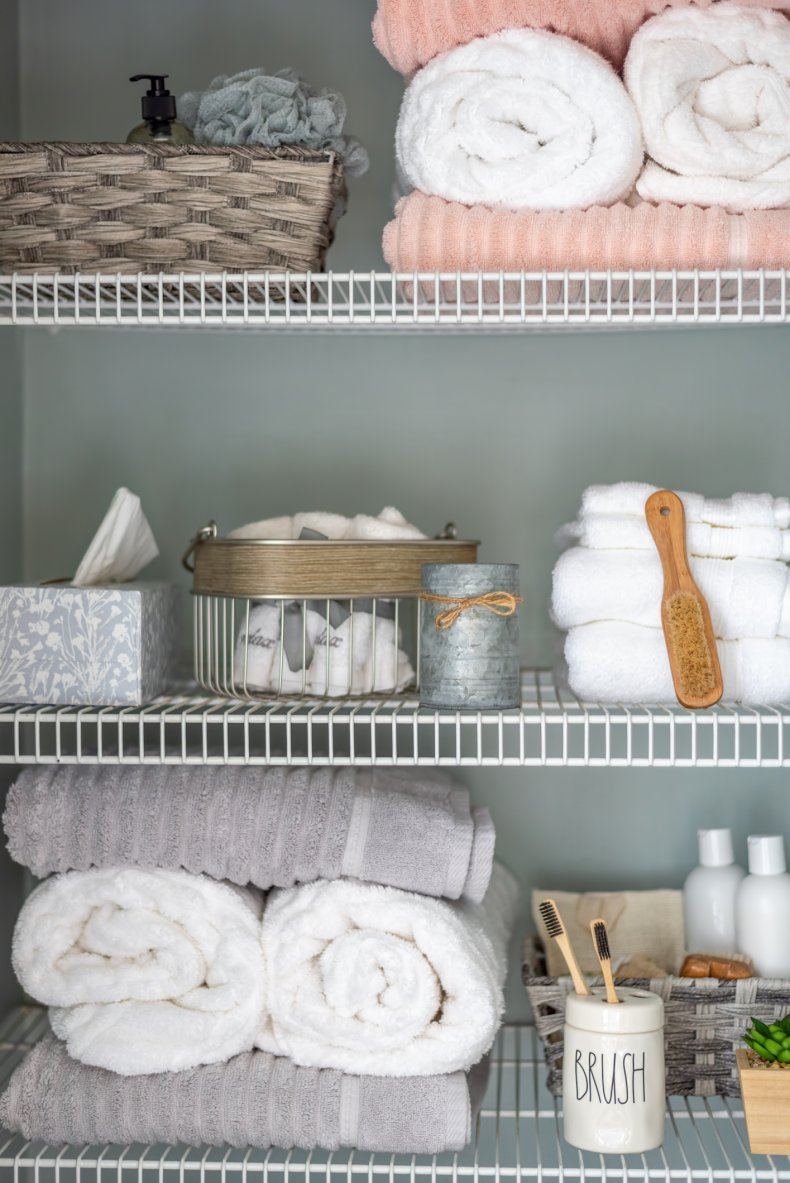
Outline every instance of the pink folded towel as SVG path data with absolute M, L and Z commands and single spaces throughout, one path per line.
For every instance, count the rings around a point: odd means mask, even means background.
M 416 192 L 398 202 L 395 219 L 384 230 L 383 251 L 388 265 L 396 272 L 510 272 L 636 270 L 782 269 L 790 266 L 790 210 L 755 211 L 735 215 L 720 209 L 643 203 L 577 211 L 514 212 L 478 206 L 468 207 Z
M 405 75 L 409 75 L 439 54 L 480 37 L 511 28 L 541 28 L 582 41 L 608 58 L 619 69 L 622 65 L 632 36 L 647 19 L 671 7 L 686 6 L 693 3 L 706 8 L 713 0 L 379 0 L 378 10 L 373 22 L 374 43 L 391 65 Z M 744 5 L 790 11 L 790 0 L 741 0 Z

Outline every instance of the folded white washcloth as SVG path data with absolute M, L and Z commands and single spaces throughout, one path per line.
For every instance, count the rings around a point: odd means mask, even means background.
M 416 527 L 409 523 L 398 510 L 392 507 L 387 507 L 376 517 L 358 515 L 350 521 L 347 535 L 348 539 L 365 540 L 424 540 L 427 536 Z
M 333 697 L 377 693 L 400 693 L 414 682 L 414 671 L 406 655 L 401 649 L 393 621 L 377 614 L 375 620 L 375 650 L 374 645 L 374 619 L 372 613 L 357 610 L 338 627 L 327 631 L 324 626 L 316 640 L 310 671 L 310 691 L 316 695 Z
M 636 187 L 641 197 L 650 201 L 724 207 L 733 212 L 790 206 L 790 22 L 783 13 L 722 2 L 704 9 L 689 5 L 671 9 L 647 22 L 634 37 L 625 66 L 626 83 L 640 115 L 649 158 Z
M 280 541 L 285 540 L 290 540 L 294 537 L 293 532 L 293 517 L 284 516 L 264 520 L 248 524 L 230 532 L 227 537 L 233 539 L 251 539 Z
M 314 883 L 271 894 L 264 918 L 262 943 L 271 973 L 267 1018 L 257 1045 L 307 1067 L 332 1067 L 357 1074 L 386 1076 L 435 1075 L 472 1067 L 492 1045 L 502 1017 L 507 941 L 515 911 L 518 887 L 511 874 L 496 865 L 483 905 L 441 901 L 390 888 L 347 880 Z
M 790 526 L 790 497 L 774 497 L 768 494 L 737 493 L 726 499 L 708 499 L 698 494 L 681 492 L 677 494 L 683 502 L 688 522 L 700 522 L 719 527 L 757 526 L 778 527 L 785 530 Z M 612 485 L 590 486 L 583 492 L 580 518 L 601 515 L 631 515 L 644 518 L 646 501 L 659 489 L 655 486 L 638 482 L 620 482 Z
M 688 522 L 686 533 L 687 548 L 689 555 L 727 559 L 740 557 L 788 561 L 790 557 L 790 531 L 773 526 L 752 526 L 718 527 L 702 522 Z M 607 515 L 602 514 L 585 517 L 560 529 L 555 539 L 561 548 L 577 545 L 597 550 L 644 550 L 655 551 L 655 544 L 645 518 L 632 515 Z
M 556 564 L 553 577 L 552 614 L 555 623 L 563 630 L 601 621 L 619 621 L 655 628 L 661 628 L 661 604 L 663 592 L 663 570 L 658 554 L 647 551 L 608 551 L 574 547 L 564 553 Z M 790 569 L 786 564 L 767 560 L 691 558 L 690 564 L 693 575 L 709 605 L 715 636 L 726 639 L 790 637 Z
M 676 700 L 663 631 L 620 622 L 601 622 L 572 629 L 566 636 L 565 649 L 569 686 L 579 698 L 588 702 L 619 703 L 670 703 Z M 777 704 L 790 702 L 790 640 L 779 638 L 717 641 L 717 645 L 723 676 L 725 701 L 767 704 Z
M 570 209 L 613 204 L 629 194 L 642 165 L 643 151 L 639 122 L 633 105 L 612 67 L 591 50 L 567 38 L 539 30 L 513 29 L 471 42 L 439 56 L 416 75 L 406 92 L 397 128 L 396 149 L 401 172 L 413 188 L 453 201 L 518 209 Z
M 226 1060 L 253 1047 L 265 1006 L 265 965 L 260 946 L 261 894 L 179 871 L 122 867 L 59 874 L 41 884 L 24 903 L 15 928 L 12 956 L 15 971 L 26 993 L 50 1008 L 51 1025 L 75 1059 L 127 1076 L 178 1070 Z

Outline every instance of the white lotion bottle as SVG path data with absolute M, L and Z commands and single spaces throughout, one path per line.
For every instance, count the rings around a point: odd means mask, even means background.
M 698 830 L 699 864 L 687 877 L 684 887 L 684 901 L 686 948 L 688 952 L 729 955 L 737 951 L 735 913 L 738 890 L 745 876 L 745 871 L 734 863 L 732 836 L 729 829 Z
M 743 881 L 739 889 L 736 904 L 736 928 L 739 951 L 750 959 L 758 976 L 772 978 L 790 978 L 790 876 L 787 872 L 784 840 L 781 835 L 766 836 L 750 836 L 748 840 L 749 858 L 749 874 Z

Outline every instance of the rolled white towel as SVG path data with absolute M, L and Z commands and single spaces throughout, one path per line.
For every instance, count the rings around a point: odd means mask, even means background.
M 327 630 L 325 618 L 320 617 L 322 627 L 315 641 L 309 679 L 310 691 L 316 695 L 333 697 L 377 693 L 400 693 L 414 681 L 414 671 L 405 653 L 401 650 L 393 621 L 377 613 L 375 620 L 375 655 L 374 650 L 374 619 L 372 613 L 357 610 L 337 627 Z
M 293 530 L 293 517 L 282 517 L 272 518 L 248 524 L 230 532 L 227 537 L 231 539 L 251 539 L 280 541 L 285 540 L 290 540 L 294 537 Z
M 658 554 L 647 551 L 608 551 L 574 547 L 564 553 L 556 564 L 553 577 L 552 614 L 555 623 L 563 630 L 601 621 L 618 621 L 661 629 L 661 603 L 663 591 L 663 570 Z M 691 557 L 690 564 L 693 575 L 709 605 L 715 636 L 726 639 L 790 637 L 790 570 L 785 563 L 755 559 L 721 560 Z
M 400 512 L 393 507 L 386 507 L 376 518 L 365 515 L 357 515 L 350 521 L 347 535 L 348 539 L 363 540 L 424 540 L 427 536 L 414 525 L 410 524 Z
M 316 511 L 316 512 L 296 514 L 294 518 L 294 538 L 298 539 L 314 537 L 318 537 L 329 540 L 338 540 L 346 537 L 349 525 L 349 518 L 333 513 Z
M 786 561 L 790 560 L 790 531 L 771 526 L 716 527 L 702 522 L 688 522 L 686 534 L 687 548 L 690 555 L 725 559 L 752 558 Z M 577 545 L 597 550 L 655 550 L 655 544 L 644 517 L 600 514 L 583 518 L 560 529 L 555 538 L 561 548 Z
M 502 1016 L 507 942 L 515 911 L 517 888 L 512 875 L 496 865 L 483 905 L 441 901 L 385 887 L 347 880 L 315 883 L 271 894 L 263 922 L 263 946 L 271 977 L 266 1021 L 257 1045 L 308 1067 L 332 1067 L 355 1074 L 388 1076 L 435 1075 L 472 1067 L 492 1045 Z
M 641 118 L 649 158 L 636 187 L 641 197 L 651 201 L 724 207 L 733 212 L 790 206 L 790 22 L 782 13 L 723 2 L 704 9 L 693 6 L 673 8 L 647 22 L 634 37 L 625 66 L 626 83 Z
M 15 928 L 12 955 L 14 970 L 27 993 L 50 1008 L 50 1022 L 73 1058 L 126 1076 L 179 1070 L 224 1061 L 252 1047 L 262 1020 L 265 998 L 265 965 L 260 946 L 261 894 L 179 871 L 122 867 L 59 874 L 41 884 L 24 903 Z
M 630 193 L 643 162 L 642 138 L 635 109 L 614 69 L 593 51 L 569 39 L 539 30 L 514 29 L 479 39 L 442 55 L 418 72 L 406 92 L 397 128 L 396 147 L 400 169 L 410 185 L 426 193 L 470 205 L 481 204 L 517 209 L 569 209 L 614 204 Z
M 769 494 L 737 493 L 726 499 L 709 499 L 694 493 L 678 492 L 684 505 L 687 521 L 704 523 L 719 527 L 762 526 L 785 529 L 790 526 L 790 497 L 773 497 Z M 590 486 L 583 492 L 580 518 L 601 515 L 629 515 L 644 517 L 646 501 L 659 489 L 655 486 L 638 482 L 620 482 L 610 485 Z
M 569 684 L 574 693 L 583 701 L 609 703 L 670 703 L 676 700 L 663 631 L 620 622 L 602 622 L 574 628 L 566 635 L 565 650 Z M 790 640 L 779 638 L 773 640 L 757 639 L 718 641 L 717 645 L 723 676 L 725 701 L 761 704 L 777 704 L 790 702 Z

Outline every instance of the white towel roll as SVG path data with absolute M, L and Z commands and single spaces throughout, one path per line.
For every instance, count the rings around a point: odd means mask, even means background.
M 790 206 L 790 21 L 781 13 L 721 2 L 703 10 L 693 6 L 672 9 L 648 21 L 635 36 L 625 66 L 626 83 L 640 115 L 649 159 L 636 187 L 640 196 L 650 201 L 725 207 L 732 212 Z
M 179 871 L 125 867 L 66 873 L 47 880 L 32 893 L 21 910 L 14 934 L 12 958 L 15 971 L 26 993 L 50 1008 L 50 1022 L 74 1059 L 127 1076 L 178 1070 L 224 1061 L 252 1047 L 261 1023 L 265 999 L 265 967 L 260 945 L 261 894 Z
M 710 499 L 694 493 L 677 492 L 684 505 L 687 521 L 721 527 L 765 526 L 785 529 L 790 526 L 790 498 L 776 497 L 770 494 L 736 493 L 725 499 Z M 644 518 L 646 503 L 650 496 L 658 491 L 657 486 L 636 482 L 621 482 L 611 485 L 590 486 L 583 492 L 580 518 L 602 515 L 631 515 Z
M 309 1067 L 333 1067 L 353 1074 L 391 1076 L 434 1075 L 470 1068 L 492 1045 L 502 1016 L 507 940 L 515 909 L 517 890 L 513 876 L 496 865 L 483 905 L 440 901 L 391 888 L 345 880 L 314 883 L 271 894 L 264 917 L 263 944 L 270 979 L 267 1018 L 257 1046 Z
M 469 205 L 482 204 L 517 209 L 571 209 L 613 204 L 629 195 L 644 160 L 641 133 L 634 107 L 613 69 L 598 55 L 574 41 L 543 31 L 515 29 L 477 40 L 438 57 L 417 74 L 405 94 L 395 144 L 400 168 L 410 185 L 426 193 Z

